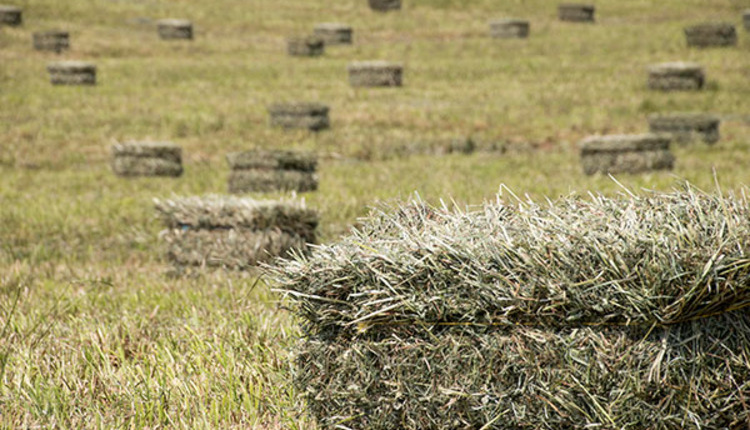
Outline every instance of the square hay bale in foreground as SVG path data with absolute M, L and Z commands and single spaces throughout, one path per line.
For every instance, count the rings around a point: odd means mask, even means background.
M 283 191 L 310 192 L 318 189 L 318 179 L 316 174 L 317 164 L 317 154 L 305 152 L 280 150 L 265 150 L 258 149 L 241 152 L 227 154 L 227 160 L 231 170 L 228 186 L 230 193 L 268 192 Z
M 321 428 L 382 430 L 527 429 L 740 429 L 750 420 L 750 354 L 750 209 L 745 198 L 711 196 L 690 189 L 668 194 L 648 194 L 614 199 L 573 197 L 543 204 L 498 199 L 474 210 L 448 210 L 416 204 L 371 215 L 359 229 L 335 244 L 318 246 L 311 256 L 285 261 L 269 270 L 301 323 L 304 335 L 296 347 L 295 385 Z
M 158 176 L 177 177 L 183 174 L 182 160 L 182 151 L 181 147 L 170 142 L 137 142 L 132 141 L 112 145 L 112 169 L 116 175 L 126 177 L 149 176 Z
M 237 269 L 245 269 L 281 256 L 289 256 L 292 252 L 306 253 L 310 244 L 316 241 L 315 231 L 318 224 L 318 213 L 306 208 L 304 202 L 284 201 L 268 201 L 222 196 L 208 196 L 161 200 L 156 200 L 155 206 L 166 228 L 160 235 L 167 246 L 167 258 L 174 266 L 210 266 Z

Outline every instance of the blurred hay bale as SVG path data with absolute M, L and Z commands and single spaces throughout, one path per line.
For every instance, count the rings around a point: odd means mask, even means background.
M 737 45 L 737 34 L 735 26 L 730 23 L 704 23 L 685 27 L 684 32 L 688 46 L 701 48 L 710 47 L 725 47 Z
M 593 23 L 595 20 L 595 6 L 590 4 L 568 3 L 558 5 L 558 17 L 560 21 L 575 22 L 588 22 Z
M 670 137 L 665 135 L 648 134 L 640 135 L 621 135 L 593 136 L 583 140 L 580 144 L 582 165 L 585 174 L 590 175 L 597 173 L 607 174 L 630 173 L 639 173 L 656 170 L 672 169 L 674 162 L 674 157 L 669 149 L 670 143 Z
M 159 37 L 163 40 L 193 40 L 193 26 L 191 21 L 182 19 L 162 19 L 157 21 L 157 29 Z
M 423 430 L 554 428 L 577 429 L 591 428 L 698 429 L 739 429 L 750 420 L 746 400 L 750 394 L 750 241 L 750 208 L 744 197 L 706 195 L 688 187 L 680 192 L 614 198 L 575 196 L 544 204 L 499 198 L 473 210 L 433 208 L 418 202 L 404 208 L 373 213 L 360 227 L 338 243 L 318 246 L 312 254 L 281 262 L 268 270 L 300 321 L 304 336 L 296 346 L 294 381 L 311 414 L 322 428 Z
M 22 23 L 22 11 L 19 7 L 6 5 L 0 5 L 0 26 L 20 26 Z
M 657 114 L 649 115 L 648 120 L 651 133 L 666 133 L 670 135 L 675 142 L 685 143 L 696 140 L 709 144 L 716 143 L 720 137 L 719 127 L 720 123 L 719 117 L 714 115 L 701 113 L 672 113 L 668 114 Z
M 120 144 L 112 145 L 112 169 L 119 176 L 131 177 L 140 176 L 163 176 L 178 177 L 183 173 L 182 160 L 182 148 L 170 142 L 127 142 Z
M 670 91 L 689 90 L 699 90 L 703 88 L 705 80 L 705 74 L 702 68 L 699 64 L 688 62 L 669 62 L 651 66 L 648 70 L 648 88 L 652 90 Z
M 315 232 L 318 222 L 317 213 L 306 208 L 303 203 L 288 201 L 262 201 L 244 198 L 210 196 L 202 198 L 194 197 L 155 201 L 156 209 L 166 228 L 160 235 L 167 245 L 167 259 L 176 266 L 211 266 L 238 269 L 244 269 L 280 256 L 287 256 L 294 252 L 306 253 L 309 245 L 316 242 Z
M 37 32 L 33 33 L 32 40 L 34 49 L 41 51 L 51 51 L 59 54 L 64 50 L 68 50 L 70 47 L 69 38 L 69 34 L 67 31 L 63 31 L 53 30 L 55 31 Z
M 322 39 L 325 45 L 331 45 L 352 44 L 352 39 L 353 31 L 351 26 L 339 23 L 319 23 L 314 28 L 314 35 L 319 38 Z
M 398 63 L 394 63 L 383 61 L 366 61 L 362 62 L 353 62 L 348 65 L 349 82 L 352 87 L 398 87 L 402 86 L 403 66 Z
M 310 153 L 276 150 L 252 150 L 243 152 L 227 154 L 227 160 L 231 169 L 228 185 L 230 193 L 289 191 L 305 192 L 317 190 L 318 185 L 318 179 L 315 172 L 317 167 L 317 155 Z
M 368 0 L 369 6 L 371 10 L 381 12 L 386 12 L 396 10 L 400 10 L 402 5 L 401 0 Z
M 287 41 L 287 51 L 290 56 L 304 56 L 311 57 L 323 55 L 325 44 L 323 39 L 317 36 L 304 36 L 302 37 L 290 37 Z
M 743 25 L 745 29 L 746 30 L 750 31 L 750 9 L 747 9 L 743 11 L 742 19 L 743 17 Z
M 527 38 L 530 31 L 530 25 L 528 21 L 519 19 L 501 19 L 497 20 L 490 21 L 490 33 L 492 38 Z
M 60 61 L 48 65 L 47 69 L 50 76 L 50 82 L 54 85 L 96 85 L 96 66 L 92 63 L 77 61 Z
M 287 129 L 307 129 L 313 131 L 317 131 L 329 128 L 329 107 L 319 103 L 311 103 L 300 102 L 296 103 L 279 103 L 271 105 L 268 109 L 270 117 L 270 125 Z

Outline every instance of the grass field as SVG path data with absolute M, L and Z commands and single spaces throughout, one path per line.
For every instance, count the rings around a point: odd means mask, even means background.
M 555 2 L 544 0 L 512 1 L 406 0 L 403 11 L 381 15 L 369 11 L 365 0 L 320 1 L 316 0 L 218 0 L 212 3 L 177 0 L 8 0 L 24 9 L 24 26 L 0 29 L 0 428 L 313 428 L 288 380 L 296 327 L 258 274 L 212 272 L 177 279 L 168 276 L 159 242 L 152 198 L 225 192 L 228 173 L 225 153 L 255 147 L 305 148 L 323 153 L 320 191 L 302 196 L 321 213 L 321 240 L 334 241 L 376 202 L 409 199 L 416 191 L 422 199 L 471 205 L 493 197 L 501 184 L 536 198 L 621 190 L 611 178 L 583 176 L 574 144 L 589 134 L 646 131 L 648 113 L 678 110 L 715 112 L 723 117 L 721 142 L 712 147 L 697 145 L 675 148 L 675 171 L 616 178 L 628 188 L 671 189 L 685 179 L 703 189 L 737 190 L 750 183 L 750 35 L 741 28 L 741 10 L 750 7 L 748 0 L 598 0 L 596 25 L 558 23 Z M 119 179 L 108 169 L 109 147 L 114 141 L 146 138 L 170 140 L 184 147 L 185 174 L 179 179 Z M 316 100 L 330 105 L 332 129 L 321 133 L 285 132 L 267 127 L 266 106 L 275 101 Z M 654 62 L 693 60 L 706 67 L 708 88 L 696 93 L 656 93 L 645 90 L 646 67 Z M 348 22 L 355 30 L 355 45 L 329 48 L 321 58 L 291 58 L 285 54 L 285 37 L 310 32 L 315 22 Z M 395 60 L 405 64 L 405 86 L 397 89 L 352 89 L 347 83 L 346 64 L 352 60 Z M 707 19 L 736 22 L 740 38 L 737 48 L 698 50 L 686 48 L 681 28 Z M 63 58 L 96 62 L 99 84 L 93 88 L 52 87 L 47 80 L 46 63 Z M 399 148 L 416 141 L 427 152 L 435 140 L 468 135 L 493 151 L 470 155 L 398 157 Z M 509 15 L 531 20 L 531 37 L 524 41 L 489 39 L 487 20 Z M 59 56 L 31 50 L 31 32 L 53 28 L 70 30 L 72 50 Z M 163 17 L 183 17 L 194 21 L 197 38 L 192 42 L 158 41 L 153 21 Z

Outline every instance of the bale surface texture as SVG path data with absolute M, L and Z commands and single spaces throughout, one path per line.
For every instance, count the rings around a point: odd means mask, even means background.
M 529 37 L 530 25 L 528 21 L 517 19 L 504 19 L 500 20 L 495 20 L 490 22 L 490 33 L 493 38 L 525 38 Z
M 292 37 L 287 40 L 287 51 L 290 56 L 306 56 L 310 57 L 323 55 L 325 44 L 323 39 L 317 36 L 307 36 L 303 37 Z
M 177 177 L 183 173 L 182 160 L 182 151 L 180 147 L 168 142 L 125 142 L 127 143 L 112 145 L 112 154 L 113 158 L 112 165 L 113 171 L 120 176 L 164 176 Z
M 94 64 L 80 61 L 62 61 L 50 64 L 47 67 L 50 77 L 50 82 L 54 85 L 96 85 L 96 67 Z
M 699 90 L 703 88 L 705 80 L 705 74 L 701 66 L 695 63 L 683 62 L 674 62 L 670 63 L 662 63 L 649 67 L 648 87 L 653 90 L 669 91 L 678 90 Z
M 709 144 L 716 143 L 720 137 L 720 118 L 714 115 L 697 113 L 673 113 L 671 114 L 655 114 L 648 117 L 649 126 L 652 133 L 669 133 L 675 142 L 685 143 L 696 140 Z
M 209 196 L 156 201 L 156 208 L 166 228 L 160 235 L 167 245 L 167 259 L 177 266 L 193 265 L 206 266 L 217 266 L 238 269 L 242 269 L 269 261 L 278 256 L 284 256 L 293 251 L 307 252 L 308 244 L 315 243 L 315 232 L 318 222 L 317 213 L 306 208 L 301 203 L 278 201 L 262 201 L 229 197 Z
M 180 19 L 164 19 L 157 21 L 157 30 L 160 38 L 164 40 L 189 40 L 193 39 L 193 27 L 191 21 Z
M 376 87 L 387 86 L 396 87 L 402 85 L 403 66 L 400 64 L 381 61 L 367 61 L 365 62 L 354 62 L 349 64 L 348 69 L 350 85 L 356 87 Z
M 312 255 L 295 257 L 268 270 L 301 322 L 304 335 L 296 347 L 295 383 L 321 428 L 384 429 L 498 429 L 561 428 L 734 429 L 746 425 L 750 411 L 745 405 L 750 392 L 750 237 L 750 209 L 745 198 L 710 196 L 689 188 L 669 194 L 647 194 L 613 199 L 596 196 L 568 198 L 540 205 L 532 201 L 495 201 L 473 210 L 448 210 L 419 203 L 374 214 L 340 243 L 318 246 Z
M 59 53 L 70 48 L 69 39 L 69 33 L 65 31 L 49 31 L 45 32 L 38 32 L 33 34 L 33 45 L 34 49 L 42 51 L 51 51 Z
M 274 104 L 269 107 L 270 122 L 271 126 L 279 127 L 289 129 L 307 129 L 313 131 L 317 131 L 327 129 L 330 125 L 328 113 L 330 109 L 326 106 L 318 103 L 285 103 L 281 104 Z
M 558 17 L 561 21 L 578 22 L 595 22 L 595 6 L 588 4 L 573 4 L 569 3 L 567 4 L 560 4 L 558 7 Z
M 607 174 L 628 173 L 638 173 L 655 170 L 672 169 L 674 162 L 674 157 L 669 150 L 670 142 L 669 136 L 652 134 L 644 134 L 642 135 L 623 135 L 593 136 L 583 140 L 580 144 L 581 154 L 581 160 L 584 172 L 589 175 L 597 173 Z
M 11 26 L 20 26 L 22 23 L 22 11 L 20 8 L 13 6 L 0 5 L 0 26 L 4 25 Z
M 380 12 L 384 12 L 401 9 L 401 4 L 402 4 L 401 0 L 368 0 L 369 5 L 372 10 Z
M 331 45 L 352 44 L 352 39 L 353 31 L 351 26 L 345 24 L 335 23 L 322 23 L 314 26 L 314 35 L 323 40 L 325 45 Z
M 686 27 L 684 30 L 688 47 L 724 47 L 737 45 L 737 34 L 735 26 L 730 23 L 705 23 Z

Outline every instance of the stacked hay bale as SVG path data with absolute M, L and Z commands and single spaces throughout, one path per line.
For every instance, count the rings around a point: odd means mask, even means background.
M 750 211 L 747 200 L 701 195 L 690 189 L 684 192 L 617 199 L 575 197 L 543 205 L 527 201 L 505 205 L 501 198 L 474 211 L 434 209 L 420 203 L 368 218 L 362 227 L 336 244 L 319 246 L 311 257 L 298 257 L 270 270 L 301 323 L 304 336 L 296 346 L 295 385 L 321 428 L 432 430 L 475 429 L 582 429 L 587 428 L 698 429 L 742 428 L 750 419 L 745 399 L 750 398 L 750 264 Z
M 647 117 L 651 133 L 664 133 L 669 134 L 674 141 L 681 143 L 687 143 L 693 141 L 701 141 L 708 144 L 716 143 L 720 137 L 719 127 L 720 125 L 720 118 L 715 115 L 699 113 L 672 113 L 668 114 L 654 114 Z
M 322 23 L 315 26 L 313 32 L 314 36 L 322 39 L 325 45 L 333 45 L 352 44 L 352 39 L 353 31 L 351 26 L 339 23 Z
M 170 142 L 131 142 L 112 145 L 112 168 L 116 175 L 125 177 L 148 176 L 157 176 L 178 177 L 183 173 L 182 160 L 182 148 Z
M 698 63 L 684 62 L 669 62 L 667 63 L 662 63 L 652 66 L 648 70 L 648 88 L 652 90 L 667 91 L 682 91 L 699 90 L 703 88 L 705 81 L 705 74 L 703 69 Z
M 286 256 L 293 252 L 307 253 L 309 244 L 315 243 L 315 232 L 318 222 L 318 214 L 301 203 L 278 201 L 261 201 L 244 198 L 210 196 L 202 198 L 194 197 L 156 201 L 156 208 L 166 228 L 160 235 L 167 245 L 167 259 L 177 267 L 188 266 L 211 266 L 238 269 L 244 269 L 280 256 Z
M 316 174 L 317 164 L 317 156 L 311 153 L 277 150 L 251 150 L 243 152 L 227 154 L 227 158 L 231 171 L 228 183 L 229 193 L 236 193 L 287 191 L 307 192 L 316 190 L 318 186 L 318 179 Z
M 670 137 L 666 135 L 650 134 L 640 135 L 621 135 L 593 136 L 583 140 L 580 144 L 581 161 L 585 175 L 591 175 L 597 173 L 607 174 L 630 173 L 639 173 L 657 170 L 665 170 L 672 169 L 674 162 L 674 157 L 670 151 Z
M 163 19 L 158 21 L 157 22 L 157 29 L 159 37 L 163 40 L 193 40 L 193 26 L 191 21 L 182 19 Z
M 369 6 L 373 11 L 384 12 L 392 11 L 401 9 L 401 0 L 368 0 Z
M 91 63 L 79 61 L 60 61 L 48 65 L 47 69 L 50 76 L 50 82 L 54 85 L 96 85 L 96 66 Z
M 60 54 L 63 50 L 67 50 L 70 48 L 69 37 L 69 33 L 65 31 L 56 31 L 37 32 L 32 35 L 33 46 L 35 50 L 44 51 L 51 51 Z
M 270 120 L 270 125 L 274 127 L 280 127 L 286 129 L 306 129 L 312 131 L 318 131 L 326 129 L 330 126 L 329 117 L 329 107 L 320 103 L 298 102 L 296 103 L 278 103 L 271 105 L 268 109 Z
M 348 67 L 349 81 L 351 86 L 356 87 L 402 87 L 403 65 L 396 63 L 392 63 L 384 61 L 364 61 L 350 63 Z
M 527 20 L 513 19 L 501 19 L 499 20 L 494 20 L 490 22 L 490 31 L 491 37 L 496 38 L 508 39 L 509 38 L 528 38 L 530 30 L 530 25 Z
M 313 57 L 323 55 L 325 47 L 324 39 L 314 35 L 312 36 L 292 37 L 287 40 L 287 53 L 291 56 L 302 56 Z
M 0 5 L 0 26 L 20 26 L 22 23 L 22 10 L 18 7 L 6 5 Z
M 567 3 L 558 5 L 558 17 L 560 21 L 593 23 L 595 20 L 595 6 L 589 4 Z
M 686 27 L 684 30 L 688 47 L 697 47 L 701 48 L 710 47 L 725 47 L 737 45 L 737 33 L 734 25 L 730 23 L 705 23 Z

